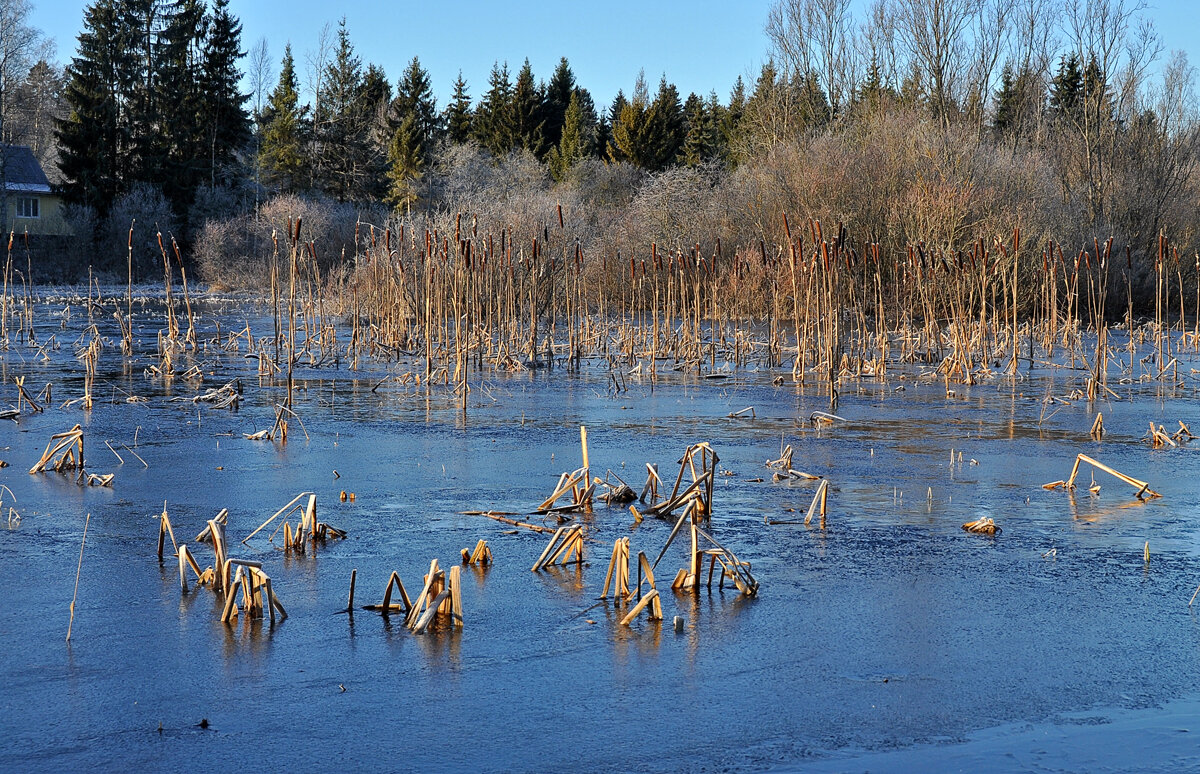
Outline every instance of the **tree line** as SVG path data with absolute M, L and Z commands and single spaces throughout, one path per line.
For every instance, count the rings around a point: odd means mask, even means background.
M 264 183 L 277 192 L 321 191 L 339 200 L 384 200 L 396 207 L 408 207 L 420 198 L 423 180 L 441 151 L 448 146 L 473 142 L 499 160 L 512 152 L 526 152 L 543 162 L 556 180 L 562 180 L 577 161 L 591 157 L 633 164 L 652 171 L 676 164 L 696 164 L 728 155 L 729 140 L 745 102 L 744 89 L 739 83 L 732 108 L 723 105 L 714 92 L 704 99 L 692 93 L 682 102 L 677 89 L 663 77 L 652 96 L 643 77 L 639 77 L 629 98 L 620 92 L 609 107 L 600 113 L 590 92 L 578 84 L 567 58 L 562 58 L 547 82 L 537 80 L 527 59 L 514 76 L 506 63 L 495 63 L 482 96 L 475 102 L 461 73 L 455 78 L 449 103 L 439 111 L 429 73 L 415 56 L 392 88 L 379 65 L 364 65 L 354 51 L 344 20 L 339 26 L 330 62 L 318 76 L 313 103 L 303 103 L 292 49 L 286 48 L 278 81 L 257 119 L 260 135 L 258 161 Z
M 1116 234 L 1144 254 L 1160 230 L 1185 243 L 1195 236 L 1195 220 L 1180 203 L 1196 192 L 1200 149 L 1193 69 L 1179 53 L 1154 70 L 1162 49 L 1139 0 L 878 0 L 856 15 L 849 0 L 776 0 L 766 20 L 767 57 L 754 78 L 735 80 L 727 94 L 682 95 L 664 73 L 653 88 L 643 75 L 604 106 L 578 81 L 565 57 L 543 81 L 526 61 L 513 73 L 507 62 L 497 62 L 476 96 L 460 72 L 445 106 L 438 106 L 430 74 L 415 55 L 394 82 L 378 64 L 363 63 L 344 19 L 305 56 L 307 78 L 302 81 L 292 49 L 286 46 L 275 78 L 264 40 L 247 57 L 228 0 L 95 0 L 86 10 L 78 51 L 61 79 L 57 142 L 64 194 L 103 221 L 131 190 L 161 194 L 181 231 L 194 238 L 209 220 L 255 209 L 272 196 L 293 195 L 356 204 L 381 203 L 400 214 L 460 206 L 448 197 L 468 157 L 501 166 L 520 156 L 542 172 L 541 187 L 596 185 L 597 163 L 627 191 L 582 197 L 620 207 L 636 199 L 642 187 L 678 170 L 699 170 L 696 186 L 725 187 L 730 207 L 746 209 L 748 232 L 726 235 L 746 242 L 774 236 L 772 211 L 837 217 L 882 242 L 924 241 L 953 249 L 1006 218 L 1034 220 L 1063 238 Z M 895 174 L 889 189 L 870 190 L 844 174 L 858 163 Z M 1020 171 L 1005 181 L 979 179 L 1000 160 Z M 982 205 L 980 191 L 1001 184 L 1025 187 Z M 826 178 L 804 185 L 796 182 L 820 167 Z M 842 167 L 827 167 L 829 153 L 841 154 Z M 919 143 L 933 149 L 921 155 L 908 152 Z

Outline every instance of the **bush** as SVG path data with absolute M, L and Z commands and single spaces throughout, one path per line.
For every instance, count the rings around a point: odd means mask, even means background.
M 121 278 L 125 278 L 128 260 L 132 260 L 133 278 L 135 282 L 145 282 L 162 276 L 163 261 L 158 236 L 162 235 L 162 247 L 170 253 L 172 236 L 178 233 L 178 225 L 168 202 L 158 187 L 139 182 L 114 202 L 98 233 L 95 266 L 102 271 L 108 271 Z
M 300 242 L 307 258 L 311 257 L 307 247 L 311 242 L 311 252 L 317 256 L 317 266 L 323 275 L 339 271 L 356 256 L 366 237 L 367 223 L 382 227 L 388 217 L 383 205 L 363 206 L 336 202 L 326 198 L 279 195 L 265 202 L 257 213 L 209 221 L 196 239 L 193 255 L 199 276 L 215 288 L 268 288 L 272 262 L 278 260 L 285 270 L 290 248 L 288 232 L 300 220 Z

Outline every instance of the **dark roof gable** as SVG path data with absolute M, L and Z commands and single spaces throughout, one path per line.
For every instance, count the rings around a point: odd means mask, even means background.
M 0 147 L 0 152 L 3 158 L 5 187 L 11 191 L 50 192 L 49 180 L 28 146 L 8 145 Z

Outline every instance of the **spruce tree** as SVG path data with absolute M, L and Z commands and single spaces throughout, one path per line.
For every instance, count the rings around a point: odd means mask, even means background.
M 125 117 L 130 143 L 132 170 L 128 181 L 153 181 L 156 185 L 163 180 L 167 156 L 166 139 L 160 132 L 164 116 L 159 104 L 159 97 L 165 93 L 159 82 L 163 69 L 160 57 L 166 48 L 169 57 L 170 42 L 163 37 L 168 27 L 168 9 L 160 0 L 117 0 L 119 43 L 124 49 L 127 70 L 121 75 Z
M 873 52 L 865 76 L 857 91 L 857 103 L 873 110 L 879 110 L 886 98 L 893 95 L 892 91 L 885 86 L 877 57 Z
M 592 143 L 589 126 L 584 113 L 583 99 L 579 90 L 573 91 L 566 110 L 559 144 L 549 151 L 546 158 L 551 173 L 555 180 L 561 182 L 566 178 L 572 167 L 589 154 Z
M 644 169 L 657 169 L 661 147 L 657 131 L 659 127 L 652 114 L 648 91 L 643 74 L 639 72 L 632 98 L 620 105 L 619 113 L 612 122 L 612 136 L 608 146 L 608 156 L 613 161 L 626 161 Z M 618 105 L 615 99 L 613 108 L 617 109 Z
M 1074 53 L 1060 59 L 1058 70 L 1051 83 L 1049 103 L 1051 115 L 1056 118 L 1065 118 L 1073 115 L 1081 103 L 1083 87 L 1083 77 L 1080 69 L 1078 57 Z
M 685 119 L 677 88 L 672 84 L 668 83 L 664 74 L 660 80 L 658 91 L 652 104 L 648 118 L 648 129 L 647 141 L 651 144 L 649 155 L 652 169 L 662 169 L 674 162 L 682 147 L 685 133 Z
M 516 146 L 527 150 L 539 157 L 543 154 L 545 143 L 544 139 L 543 100 L 542 91 L 535 81 L 528 58 L 526 58 L 514 85 L 512 107 Z
M 413 121 L 412 130 L 420 147 L 423 161 L 427 161 L 437 137 L 438 127 L 438 115 L 430 77 L 428 73 L 421 65 L 418 58 L 414 56 L 398 82 L 396 89 L 396 95 L 389 107 L 389 120 L 396 129 L 412 115 Z
M 344 18 L 339 23 L 335 56 L 326 69 L 318 97 L 314 116 L 315 168 L 317 186 L 340 201 L 355 200 L 363 197 L 370 182 L 370 159 L 369 130 L 372 107 L 364 99 L 364 79 L 361 60 L 354 52 Z
M 570 100 L 575 97 L 576 87 L 575 77 L 566 58 L 562 56 L 546 87 L 543 114 L 543 130 L 547 146 L 558 146 L 561 140 Z
M 123 190 L 132 166 L 131 142 L 125 107 L 132 61 L 124 41 L 123 20 L 117 6 L 119 0 L 98 0 L 86 9 L 76 55 L 67 69 L 65 99 L 70 113 L 56 132 L 60 148 L 60 169 L 65 179 L 63 191 L 67 201 L 91 206 L 103 217 L 114 199 Z
M 152 80 L 154 88 L 151 97 L 156 113 L 150 122 L 154 129 L 141 145 L 142 163 L 141 181 L 161 181 L 163 192 L 177 214 L 185 214 L 207 167 L 210 154 L 205 132 L 207 120 L 204 87 L 201 78 L 201 63 L 205 34 L 204 6 L 199 0 L 178 0 L 159 9 L 163 27 L 155 38 Z
M 497 157 L 506 156 L 516 145 L 516 132 L 513 101 L 513 90 L 507 65 L 493 64 L 489 82 L 489 87 L 474 114 L 472 122 L 472 135 L 480 145 Z
M 717 130 L 719 137 L 719 143 L 723 150 L 723 157 L 727 163 L 732 164 L 734 159 L 734 148 L 738 145 L 740 125 L 745 112 L 746 100 L 745 85 L 743 79 L 739 76 L 732 87 L 728 107 L 724 110 L 720 120 L 717 125 Z
M 716 91 L 712 90 L 707 98 L 706 109 L 710 126 L 711 149 L 709 159 L 725 160 L 729 154 L 721 129 L 722 125 L 726 122 L 728 109 L 722 105 Z
M 263 112 L 261 132 L 260 160 L 266 184 L 283 192 L 294 192 L 303 189 L 306 169 L 305 147 L 307 110 L 299 105 L 298 87 L 290 43 L 285 48 L 278 84 L 270 96 Z
M 425 164 L 425 153 L 421 144 L 421 133 L 417 111 L 409 111 L 396 129 L 388 150 L 387 191 L 385 200 L 397 210 L 408 209 L 417 198 L 417 187 L 422 177 Z
M 578 87 L 573 93 L 572 97 L 578 99 L 580 107 L 581 125 L 583 129 L 584 137 L 583 151 L 586 157 L 599 155 L 604 146 L 600 144 L 600 128 L 595 103 L 590 93 L 586 88 Z
M 683 108 L 685 127 L 684 139 L 678 154 L 679 162 L 688 166 L 696 166 L 708 160 L 714 155 L 716 130 L 713 119 L 704 100 L 692 92 L 685 102 Z
M 610 149 L 613 139 L 613 128 L 619 119 L 621 112 L 627 103 L 623 90 L 619 90 L 605 113 L 599 118 L 596 135 L 596 153 L 600 158 L 612 160 Z
M 1083 71 L 1082 88 L 1080 97 L 1083 106 L 1094 120 L 1111 120 L 1115 114 L 1115 108 L 1106 75 L 1100 67 L 1095 57 L 1091 56 Z
M 469 141 L 471 134 L 472 111 L 470 95 L 467 90 L 468 86 L 460 70 L 458 76 L 454 82 L 451 100 L 442 117 L 447 139 L 454 144 L 459 144 Z
M 199 116 L 205 131 L 207 185 L 214 186 L 219 184 L 231 185 L 241 176 L 242 170 L 238 160 L 250 138 L 250 120 L 246 107 L 250 96 L 240 91 L 241 74 L 237 64 L 244 54 L 241 48 L 241 23 L 228 9 L 229 0 L 215 0 L 208 22 L 201 71 L 201 108 Z
M 1014 128 L 1017 119 L 1018 99 L 1011 64 L 1006 62 L 1002 70 L 1000 87 L 996 93 L 996 106 L 992 124 L 993 130 L 999 135 L 1004 135 L 1008 133 Z

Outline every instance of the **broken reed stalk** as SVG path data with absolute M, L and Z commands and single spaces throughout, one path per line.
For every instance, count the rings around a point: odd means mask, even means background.
M 463 564 L 470 566 L 475 565 L 490 565 L 493 559 L 492 552 L 486 541 L 481 539 L 477 543 L 474 549 L 471 552 L 464 548 L 461 552 L 462 560 Z
M 157 553 L 160 566 L 164 560 L 165 536 L 169 535 L 171 542 L 176 554 L 179 552 L 179 547 L 174 536 L 172 526 L 167 513 L 166 502 L 165 500 L 162 514 L 160 516 L 160 528 L 158 538 Z
M 543 533 L 552 533 L 556 530 L 544 526 L 512 519 L 507 517 L 518 514 L 507 512 L 481 511 L 465 511 L 459 513 L 462 515 L 478 515 L 507 524 L 524 528 Z
M 613 588 L 613 597 L 617 604 L 621 604 L 628 596 L 629 560 L 629 537 L 622 537 L 615 541 L 611 559 L 607 571 L 602 593 L 600 599 L 607 599 L 610 587 Z
M 60 457 L 54 461 L 53 469 L 57 472 L 67 469 L 76 469 L 82 472 L 84 463 L 83 456 L 83 432 L 80 425 L 76 424 L 71 430 L 53 435 L 47 444 L 46 448 L 38 462 L 30 469 L 29 473 L 34 474 L 43 472 L 57 454 L 62 453 Z
M 641 599 L 620 621 L 620 625 L 628 627 L 647 606 L 652 605 L 650 617 L 651 620 L 662 620 L 663 616 L 658 591 L 655 589 L 650 591 L 645 595 Z
M 179 546 L 178 553 L 180 577 L 181 589 L 185 594 L 188 590 L 186 570 L 190 568 L 196 576 L 196 581 L 199 586 L 206 582 L 206 573 L 200 569 L 199 565 L 191 553 L 186 544 Z
M 582 563 L 584 559 L 584 547 L 583 528 L 581 524 L 576 523 L 559 528 L 552 537 L 550 542 L 530 570 L 536 572 L 548 566 L 554 564 Z
M 819 512 L 820 518 L 819 527 L 824 529 L 826 525 L 827 499 L 828 491 L 828 480 L 823 478 L 815 493 L 804 520 L 804 525 L 809 527 L 814 516 Z
M 1152 499 L 1161 497 L 1162 495 L 1150 489 L 1148 483 L 1128 476 L 1082 453 L 1077 456 L 1069 480 L 1052 482 L 1042 485 L 1046 489 L 1052 489 L 1063 488 L 1071 492 L 1075 487 L 1075 480 L 1078 474 L 1080 464 L 1084 462 L 1121 480 L 1137 490 L 1136 495 L 1139 499 Z
M 316 498 L 314 494 L 310 492 L 302 492 L 277 511 L 257 528 L 240 542 L 245 544 L 256 535 L 282 514 L 289 513 L 303 498 L 308 497 Z
M 70 606 L 70 613 L 68 629 L 66 636 L 66 642 L 69 643 L 71 638 L 80 577 L 86 537 L 90 520 L 90 511 L 85 520 L 85 527 L 82 538 L 79 558 L 77 568 L 77 572 L 72 600 Z

